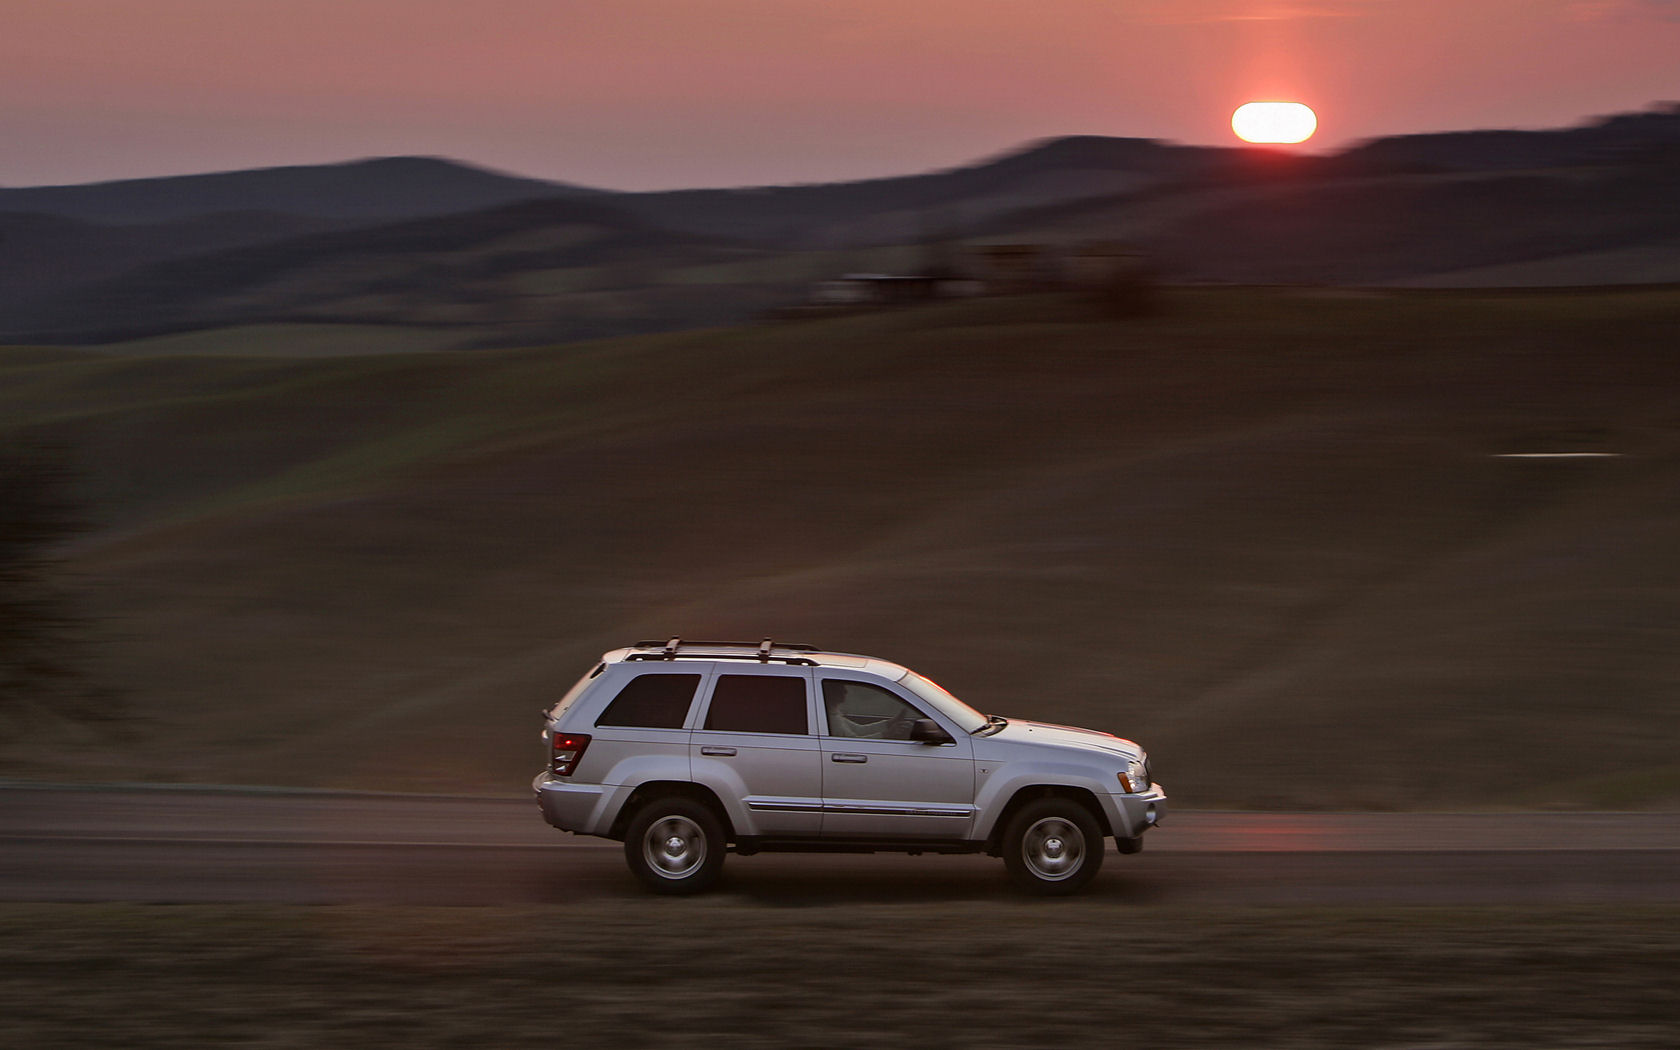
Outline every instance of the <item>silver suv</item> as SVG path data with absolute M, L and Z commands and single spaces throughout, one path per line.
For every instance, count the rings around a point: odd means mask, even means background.
M 1098 874 L 1109 835 L 1123 854 L 1141 850 L 1143 833 L 1163 819 L 1167 801 L 1140 746 L 1109 734 L 980 714 L 922 675 L 885 660 L 789 644 L 689 642 L 674 638 L 611 651 L 544 715 L 549 764 L 532 784 L 545 819 L 560 830 L 622 841 L 631 872 L 655 892 L 686 893 L 702 890 L 717 879 L 727 850 L 743 855 L 774 850 L 942 852 L 1001 855 L 1014 882 L 1047 895 L 1075 892 Z

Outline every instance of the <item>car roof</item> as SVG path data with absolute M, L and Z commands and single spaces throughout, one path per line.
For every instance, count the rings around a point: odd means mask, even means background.
M 674 637 L 664 642 L 644 641 L 602 654 L 603 663 L 633 662 L 706 661 L 737 661 L 745 663 L 774 663 L 792 666 L 825 667 L 869 672 L 896 682 L 909 673 L 907 668 L 894 662 L 864 655 L 825 650 L 812 645 L 775 642 L 768 638 L 759 643 L 719 641 L 689 641 Z

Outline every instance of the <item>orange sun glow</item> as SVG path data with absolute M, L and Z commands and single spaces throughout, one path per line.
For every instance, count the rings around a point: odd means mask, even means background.
M 1302 103 L 1279 101 L 1256 101 L 1246 103 L 1236 109 L 1231 120 L 1233 130 L 1239 138 L 1252 143 L 1277 144 L 1299 143 L 1310 137 L 1317 128 L 1317 118 L 1312 109 Z

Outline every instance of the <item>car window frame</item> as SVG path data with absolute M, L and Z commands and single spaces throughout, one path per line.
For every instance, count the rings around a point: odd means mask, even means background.
M 816 738 L 822 735 L 811 728 L 821 723 L 818 709 L 820 704 L 815 695 L 815 683 L 811 668 L 777 663 L 762 664 L 751 662 L 736 664 L 719 663 L 712 666 L 712 672 L 703 684 L 703 695 L 691 712 L 691 730 L 695 732 L 717 734 L 741 734 L 756 738 L 791 737 Z M 719 681 L 726 675 L 765 676 L 796 678 L 802 681 L 805 690 L 806 732 L 797 734 L 740 729 L 706 728 Z
M 602 681 L 604 698 L 589 716 L 590 731 L 610 730 L 624 732 L 690 732 L 694 727 L 694 718 L 704 696 L 711 687 L 711 669 L 703 664 L 641 664 L 621 664 L 617 667 L 628 667 L 630 674 L 621 674 Z M 689 710 L 679 726 L 617 726 L 600 722 L 630 681 L 648 674 L 701 674 L 701 682 L 694 687 L 694 697 L 689 698 Z
M 906 695 L 907 691 L 895 687 L 895 683 L 865 672 L 840 670 L 836 673 L 825 667 L 819 668 L 813 684 L 813 691 L 816 696 L 819 721 L 824 739 L 854 743 L 900 744 L 923 746 L 921 741 L 849 737 L 831 733 L 828 726 L 826 702 L 822 695 L 822 681 L 833 680 L 855 682 L 881 689 L 919 713 L 919 717 L 932 719 L 954 738 L 962 733 L 942 713 L 929 711 L 917 696 Z

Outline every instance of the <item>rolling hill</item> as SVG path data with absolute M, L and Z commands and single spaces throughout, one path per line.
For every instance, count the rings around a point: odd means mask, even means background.
M 158 223 L 218 212 L 271 212 L 368 223 L 477 210 L 539 197 L 592 195 L 595 191 L 576 186 L 501 174 L 451 160 L 426 157 L 386 157 L 334 164 L 306 165 L 115 181 L 80 185 L 0 188 L 0 212 L 34 212 L 102 223 Z
M 1621 162 L 1654 154 L 1671 154 L 1680 146 L 1680 103 L 1666 103 L 1641 112 L 1614 115 L 1571 128 L 1542 130 L 1486 130 L 1391 136 L 1358 145 L 1335 157 L 1336 166 L 1349 171 L 1492 171 L 1573 167 Z
M 1073 136 L 1042 141 L 975 164 L 927 174 L 832 184 L 756 187 L 734 190 L 696 190 L 624 195 L 619 204 L 656 225 L 701 234 L 750 238 L 760 243 L 798 249 L 830 249 L 861 245 L 917 243 L 931 236 L 960 236 L 978 222 L 1025 208 L 1136 192 L 1166 184 L 1193 181 L 1217 169 L 1228 150 L 1181 146 L 1143 139 Z
M 1650 807 L 1679 804 L 1676 622 L 1680 622 L 1680 417 L 1675 410 L 1680 292 L 1490 295 L 1190 290 L 1173 292 L 1158 317 L 1118 323 L 1062 296 L 974 301 L 812 322 L 479 353 L 336 358 L 123 356 L 73 349 L 0 350 L 0 434 L 73 448 L 96 529 L 64 553 L 110 642 L 103 674 L 127 694 L 111 722 L 31 722 L 0 740 L 3 776 L 518 793 L 538 763 L 537 714 L 606 648 L 640 637 L 773 635 L 903 659 L 989 712 L 1109 728 L 1141 739 L 1180 804 L 1324 808 Z M 1510 453 L 1618 453 L 1597 459 L 1501 458 Z
M 33 298 L 56 293 L 67 288 L 84 287 L 164 261 L 225 252 L 296 238 L 350 225 L 333 219 L 260 211 L 198 213 L 165 221 L 120 224 L 98 223 L 53 214 L 22 212 L 0 212 L 0 316 Z
M 160 262 L 57 294 L 35 296 L 6 311 L 18 342 L 70 341 L 128 339 L 165 332 L 272 321 L 413 325 L 475 332 L 488 327 L 530 341 L 559 337 L 574 338 L 622 330 L 621 312 L 609 294 L 618 285 L 633 281 L 636 266 L 696 265 L 727 258 L 729 245 L 652 228 L 618 208 L 589 199 L 552 197 L 434 218 L 314 234 Z M 595 275 L 598 281 L 573 287 L 575 308 L 561 318 L 527 317 L 519 302 L 550 273 L 578 270 Z M 692 321 L 693 310 L 680 313 L 677 323 Z

